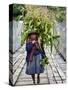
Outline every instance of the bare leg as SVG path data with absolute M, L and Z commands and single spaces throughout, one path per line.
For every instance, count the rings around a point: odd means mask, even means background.
M 35 74 L 30 75 L 32 76 L 33 84 L 35 84 Z
M 38 74 L 37 77 L 37 84 L 41 83 L 40 82 L 40 74 Z

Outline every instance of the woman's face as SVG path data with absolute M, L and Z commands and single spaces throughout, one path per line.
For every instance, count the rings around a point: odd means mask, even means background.
M 30 36 L 32 37 L 31 38 L 32 40 L 36 40 L 36 35 L 34 34 Z

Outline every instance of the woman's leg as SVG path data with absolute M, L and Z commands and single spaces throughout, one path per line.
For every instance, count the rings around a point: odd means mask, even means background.
M 40 74 L 37 74 L 37 84 L 41 83 L 40 82 Z
M 35 74 L 30 75 L 32 76 L 33 84 L 35 84 Z

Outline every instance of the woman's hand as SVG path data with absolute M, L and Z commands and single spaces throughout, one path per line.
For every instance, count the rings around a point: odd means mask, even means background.
M 34 44 L 36 48 L 40 48 L 39 45 L 38 41 L 34 40 L 33 39 L 32 44 Z
M 32 44 L 35 44 L 37 42 L 34 40 L 33 39 Z

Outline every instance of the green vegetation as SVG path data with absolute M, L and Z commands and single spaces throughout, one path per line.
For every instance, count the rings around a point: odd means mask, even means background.
M 48 59 L 48 57 L 46 55 L 41 61 L 40 59 L 40 64 L 44 66 L 49 64 Z
M 26 12 L 25 5 L 22 4 L 18 5 L 20 4 L 14 4 L 13 7 L 13 17 L 17 20 L 23 20 L 27 11 Z
M 52 48 L 54 44 L 54 43 L 57 39 L 59 36 L 58 35 L 54 35 L 53 30 L 53 23 L 50 18 L 48 18 L 47 14 L 46 16 L 44 11 L 45 7 L 43 10 L 42 6 L 40 9 L 40 7 L 32 6 L 26 6 L 27 12 L 26 16 L 24 18 L 24 31 L 22 36 L 24 37 L 23 41 L 25 41 L 29 32 L 34 31 L 35 31 L 39 34 L 39 38 L 41 43 L 42 50 L 45 44 L 48 46 L 48 45 L 51 46 L 51 50 L 52 52 Z
M 61 21 L 66 20 L 66 7 L 57 7 L 51 6 L 47 6 L 47 7 L 49 11 L 49 13 L 51 13 L 52 14 L 54 19 L 59 22 L 63 22 Z
M 46 43 L 46 46 L 50 46 L 51 48 L 51 53 L 52 51 L 52 47 L 53 47 L 55 42 L 57 42 L 59 37 L 58 35 L 54 35 L 54 31 L 53 29 L 55 22 L 56 21 L 61 22 L 66 19 L 65 18 L 66 11 L 65 9 L 67 8 L 61 7 L 57 7 L 45 6 L 47 7 L 43 6 L 38 6 L 24 5 L 14 5 L 14 10 L 13 14 L 17 21 L 18 20 L 23 20 L 24 24 L 24 32 L 21 33 L 21 36 L 22 40 L 21 38 L 22 46 L 27 37 L 28 33 L 32 31 L 36 31 L 39 35 L 39 38 L 41 43 L 41 47 L 43 50 Z M 41 63 L 44 64 L 48 64 L 48 60 L 47 56 L 45 56 L 42 61 Z

